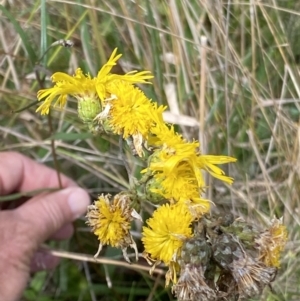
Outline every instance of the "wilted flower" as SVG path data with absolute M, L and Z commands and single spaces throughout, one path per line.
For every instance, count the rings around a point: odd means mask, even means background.
M 207 283 L 205 277 L 205 273 L 211 259 L 212 252 L 211 247 L 208 243 L 204 237 L 198 236 L 186 240 L 183 245 L 179 261 L 180 265 L 180 276 L 177 283 L 173 285 L 172 289 L 175 293 L 179 301 L 196 301 L 200 300 L 205 301 L 212 301 L 216 300 L 216 293 Z
M 175 294 L 179 301 L 216 301 L 217 294 L 213 289 L 208 286 L 205 280 L 202 268 L 198 265 L 186 264 L 181 270 L 180 276 L 177 283 L 172 287 L 172 290 Z
M 122 249 L 124 257 L 129 263 L 130 261 L 127 255 L 127 248 L 129 246 L 135 250 L 137 260 L 138 253 L 136 245 L 130 233 L 130 222 L 135 218 L 141 219 L 135 210 L 131 208 L 131 199 L 125 194 L 119 193 L 111 202 L 109 194 L 108 196 L 101 195 L 92 205 L 88 206 L 87 223 L 91 226 L 94 233 L 98 238 L 100 242 L 98 251 L 95 255 L 96 258 L 101 251 L 104 245 L 108 245 Z
M 256 244 L 257 243 L 260 254 L 260 258 L 267 266 L 274 267 L 280 267 L 280 256 L 285 246 L 287 239 L 287 232 L 286 228 L 282 223 L 282 219 L 278 219 L 274 218 L 271 222 L 271 226 L 265 231 L 260 234 L 255 240 Z
M 175 293 L 179 301 L 191 301 L 202 300 L 206 301 L 229 300 L 247 300 L 250 298 L 261 295 L 263 289 L 273 281 L 277 272 L 277 268 L 268 266 L 258 257 L 257 243 L 253 240 L 257 234 L 257 230 L 253 227 L 245 222 L 238 219 L 234 221 L 231 214 L 219 215 L 215 215 L 211 216 L 207 214 L 194 223 L 194 236 L 185 240 L 182 246 L 178 259 L 180 275 L 177 283 L 173 283 L 172 289 Z
M 237 237 L 231 234 L 223 233 L 215 238 L 213 241 L 213 258 L 225 271 L 229 271 L 237 286 L 238 292 L 240 298 L 247 297 L 253 297 L 261 293 L 264 287 L 272 282 L 276 275 L 276 268 L 272 267 L 267 267 L 265 264 L 254 257 L 245 249 Z M 219 285 L 226 286 L 223 284 L 219 281 Z

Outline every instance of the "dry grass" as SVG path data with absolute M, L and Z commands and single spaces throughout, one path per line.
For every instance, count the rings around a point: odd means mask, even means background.
M 262 300 L 299 300 L 300 288 L 299 237 L 300 171 L 300 137 L 299 122 L 300 88 L 298 35 L 300 22 L 299 4 L 294 1 L 210 1 L 206 0 L 132 1 L 121 0 L 105 1 L 84 0 L 80 1 L 48 1 L 43 15 L 44 3 L 12 0 L 2 2 L 13 18 L 23 29 L 36 57 L 40 57 L 48 45 L 59 39 L 71 38 L 76 45 L 69 49 L 58 47 L 52 48 L 42 60 L 39 69 L 47 76 L 56 71 L 67 71 L 71 73 L 79 66 L 94 75 L 115 47 L 124 55 L 116 71 L 124 72 L 134 69 L 151 70 L 155 76 L 152 87 L 142 87 L 148 96 L 170 107 L 166 119 L 177 125 L 188 139 L 200 139 L 203 153 L 213 154 L 229 154 L 239 161 L 225 171 L 236 179 L 232 188 L 211 180 L 207 195 L 220 208 L 233 211 L 237 215 L 262 226 L 273 216 L 282 216 L 289 231 L 289 242 L 282 260 L 282 267 L 274 284 L 274 295 L 267 291 Z M 1 103 L 0 120 L 0 150 L 14 150 L 24 153 L 41 162 L 53 165 L 53 152 L 50 139 L 55 139 L 55 148 L 60 170 L 72 176 L 81 186 L 86 187 L 93 196 L 103 192 L 115 193 L 129 186 L 117 140 L 106 135 L 96 138 L 85 135 L 86 130 L 76 117 L 76 106 L 71 101 L 63 112 L 58 110 L 52 111 L 51 122 L 35 113 L 35 105 L 19 113 L 12 113 L 35 101 L 39 87 L 34 75 L 33 55 L 27 53 L 25 42 L 10 19 L 0 10 L 0 99 Z M 78 300 L 96 300 L 97 294 L 105 295 L 106 290 L 105 275 L 115 275 L 117 267 L 101 269 L 89 266 L 82 262 L 76 266 L 81 272 L 76 271 L 70 264 L 60 273 L 70 281 L 77 279 L 81 284 L 85 293 L 76 289 Z M 138 289 L 118 278 L 110 300 L 138 300 L 137 296 L 145 294 L 144 300 L 166 300 L 167 295 L 162 295 L 161 279 L 156 286 L 144 274 L 144 283 L 148 283 L 147 290 Z M 98 243 L 85 233 L 87 228 L 79 228 L 77 240 L 72 243 L 68 250 L 93 254 Z M 69 300 L 70 294 L 65 285 L 55 281 L 51 284 L 39 284 L 38 289 L 46 291 L 52 297 L 49 287 L 59 286 L 56 300 Z M 129 164 L 133 173 L 139 172 L 139 163 L 131 160 Z M 125 291 L 126 285 L 133 287 Z M 52 276 L 44 276 L 49 280 Z

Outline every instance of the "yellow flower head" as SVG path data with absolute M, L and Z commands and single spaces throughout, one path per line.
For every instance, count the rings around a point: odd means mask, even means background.
M 109 85 L 109 89 L 116 97 L 110 102 L 111 106 L 109 123 L 111 126 L 115 134 L 122 135 L 125 140 L 130 136 L 141 134 L 144 139 L 147 137 L 149 130 L 153 124 L 152 120 L 148 113 L 150 111 L 154 108 L 151 102 L 145 95 L 141 90 L 125 82 L 119 81 L 113 83 Z
M 272 267 L 280 267 L 280 256 L 285 246 L 287 239 L 287 231 L 286 227 L 282 223 L 282 219 L 278 219 L 274 218 L 271 222 L 271 226 L 258 237 L 255 241 L 258 245 L 260 256 L 260 260 L 262 260 L 267 266 Z
M 174 168 L 173 172 L 166 177 L 163 173 L 157 173 L 153 179 L 152 182 L 156 181 L 156 185 L 152 184 L 151 192 L 158 194 L 162 196 L 166 199 L 175 201 L 176 202 L 182 202 L 186 203 L 190 210 L 192 214 L 195 218 L 200 218 L 203 214 L 208 212 L 210 208 L 211 203 L 207 200 L 201 198 L 201 193 L 204 188 L 200 189 L 198 186 L 197 180 L 191 167 L 187 162 L 183 162 Z M 151 202 L 151 198 L 149 201 Z
M 146 80 L 153 78 L 153 75 L 148 71 L 136 72 L 138 71 L 131 71 L 123 75 L 111 74 L 110 72 L 114 65 L 115 66 L 117 61 L 123 54 L 116 55 L 117 51 L 117 47 L 111 55 L 108 61 L 101 69 L 98 73 L 96 80 L 96 87 L 98 95 L 101 101 L 103 101 L 109 96 L 107 90 L 107 85 L 112 82 L 116 80 L 122 80 L 128 82 L 132 84 L 139 83 L 150 83 Z
M 37 96 L 39 101 L 45 98 L 44 102 L 40 105 L 36 111 L 40 111 L 42 115 L 44 114 L 48 114 L 52 102 L 56 99 L 55 105 L 59 104 L 61 108 L 65 105 L 68 95 L 73 97 L 80 101 L 86 101 L 93 102 L 92 105 L 83 106 L 84 112 L 79 111 L 80 117 L 87 118 L 84 116 L 88 115 L 89 121 L 95 117 L 101 112 L 101 108 L 103 107 L 102 102 L 107 96 L 107 92 L 106 90 L 107 84 L 117 80 L 121 80 L 132 83 L 148 83 L 148 79 L 153 78 L 149 71 L 144 71 L 140 72 L 134 71 L 130 72 L 124 75 L 111 74 L 110 72 L 113 66 L 116 65 L 116 61 L 121 57 L 121 54 L 116 55 L 117 49 L 115 49 L 108 61 L 101 69 L 98 73 L 97 77 L 92 78 L 89 74 L 84 75 L 80 68 L 77 69 L 74 76 L 71 76 L 65 73 L 59 72 L 53 74 L 52 80 L 55 84 L 54 87 L 38 91 Z M 92 113 L 88 111 L 92 109 Z
M 149 144 L 158 147 L 163 147 L 161 146 L 166 145 L 170 148 L 180 145 L 186 142 L 186 141 L 187 140 L 183 139 L 182 135 L 175 132 L 174 126 L 169 127 L 163 120 L 163 118 L 162 114 L 158 115 L 153 114 L 152 117 L 155 121 L 156 126 L 154 126 L 151 130 L 151 134 L 153 135 L 149 140 Z
M 134 248 L 137 257 L 137 250 L 136 245 L 129 231 L 130 229 L 130 222 L 139 215 L 130 206 L 131 202 L 128 195 L 119 193 L 121 194 L 117 194 L 111 202 L 108 194 L 107 196 L 101 195 L 93 205 L 88 206 L 87 223 L 91 226 L 94 233 L 100 241 L 98 253 L 94 256 L 97 257 L 104 245 L 109 245 L 113 247 L 121 248 L 124 256 L 127 261 L 129 261 L 126 251 L 128 246 Z
M 184 163 L 191 164 L 195 163 L 196 153 L 196 149 L 197 143 L 191 143 L 183 142 L 179 144 L 175 145 L 171 147 L 166 142 L 161 148 L 156 150 L 154 153 L 155 160 L 151 160 L 150 165 L 148 169 L 154 173 L 152 174 L 161 174 L 161 176 L 167 177 L 172 174 L 178 167 L 180 165 Z
M 143 227 L 143 234 L 142 241 L 144 245 L 145 253 L 149 254 L 151 259 L 158 261 L 163 261 L 168 267 L 172 262 L 176 261 L 184 240 L 188 238 L 192 237 L 192 232 L 191 225 L 193 218 L 187 206 L 183 203 L 179 203 L 174 205 L 165 204 L 160 207 L 153 213 L 153 217 L 147 220 L 147 227 Z
M 59 104 L 61 108 L 65 105 L 68 95 L 75 97 L 78 101 L 83 100 L 98 100 L 98 106 L 100 106 L 95 85 L 95 80 L 88 75 L 84 75 L 81 69 L 79 67 L 76 71 L 74 76 L 71 76 L 65 73 L 59 72 L 52 74 L 52 82 L 56 83 L 54 87 L 46 89 L 39 90 L 37 94 L 38 101 L 46 98 L 44 102 L 40 105 L 36 111 L 41 111 L 41 114 L 48 114 L 52 102 L 56 99 L 55 105 Z
M 185 204 L 189 209 L 194 219 L 200 218 L 203 214 L 208 212 L 210 208 L 211 202 L 202 198 L 201 195 L 206 188 L 204 179 L 202 174 L 201 169 L 207 170 L 215 177 L 228 183 L 232 183 L 233 179 L 224 175 L 224 172 L 213 164 L 220 164 L 237 161 L 233 158 L 224 156 L 203 156 L 197 152 L 198 142 L 187 143 L 178 136 L 174 136 L 172 147 L 169 147 L 166 142 L 161 149 L 157 149 L 150 158 L 148 168 L 141 171 L 152 174 L 152 184 L 150 190 L 153 194 L 160 195 L 166 199 Z
M 116 134 L 122 135 L 124 139 L 132 136 L 134 146 L 137 153 L 142 157 L 142 143 L 147 139 L 150 129 L 154 126 L 155 122 L 152 117 L 155 113 L 161 115 L 164 108 L 163 106 L 159 107 L 148 99 L 141 90 L 129 83 L 122 80 L 115 80 L 106 86 L 107 91 L 111 97 L 105 100 L 105 105 L 109 106 L 108 123 L 112 131 Z
M 159 177 L 167 178 L 174 173 L 174 169 L 184 162 L 188 163 L 193 170 L 194 176 L 197 179 L 199 190 L 206 186 L 202 175 L 201 170 L 206 170 L 213 176 L 221 180 L 230 184 L 234 181 L 232 178 L 225 176 L 223 171 L 215 165 L 227 163 L 236 161 L 236 159 L 228 156 L 206 156 L 199 153 L 199 141 L 188 142 L 179 134 L 175 132 L 174 127 L 169 127 L 160 121 L 162 119 L 156 118 L 157 122 L 156 125 L 151 128 L 151 134 L 154 135 L 149 137 L 149 144 L 158 147 L 155 157 L 155 161 L 150 162 L 150 165 L 147 170 L 152 172 L 156 176 L 158 173 Z

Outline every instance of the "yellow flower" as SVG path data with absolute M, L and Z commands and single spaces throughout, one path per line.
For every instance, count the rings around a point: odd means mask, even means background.
M 143 154 L 142 147 L 143 142 L 147 139 L 150 129 L 155 125 L 155 121 L 151 118 L 154 113 L 162 115 L 164 108 L 163 106 L 159 107 L 148 99 L 142 91 L 129 83 L 121 80 L 116 80 L 107 85 L 107 92 L 112 97 L 105 99 L 105 105 L 109 107 L 108 119 L 108 123 L 112 131 L 116 134 L 122 135 L 125 140 L 129 137 L 133 139 L 134 148 L 140 157 Z
M 205 186 L 205 182 L 201 170 L 206 170 L 213 176 L 221 180 L 230 184 L 234 181 L 232 178 L 225 175 L 223 171 L 218 167 L 214 165 L 218 164 L 222 164 L 236 161 L 236 159 L 228 156 L 219 156 L 203 155 L 198 152 L 199 142 L 195 141 L 191 142 L 186 142 L 178 135 L 174 135 L 170 141 L 168 140 L 163 144 L 161 148 L 156 150 L 153 157 L 156 159 L 150 161 L 150 165 L 142 172 L 151 171 L 155 178 L 166 179 L 170 177 L 175 177 L 177 168 L 183 164 L 192 170 L 192 178 L 197 180 L 198 187 L 201 191 Z
M 130 206 L 131 202 L 128 196 L 125 194 L 120 193 L 114 197 L 113 201 L 110 201 L 108 194 L 107 196 L 101 195 L 93 205 L 88 206 L 88 211 L 87 216 L 88 220 L 87 223 L 91 226 L 94 233 L 98 238 L 100 242 L 98 251 L 94 257 L 98 256 L 101 250 L 104 245 L 109 245 L 113 247 L 121 248 L 124 256 L 127 261 L 129 261 L 126 251 L 128 246 L 132 247 L 135 250 L 136 258 L 138 253 L 136 245 L 129 231 L 130 229 L 130 222 L 139 215 Z
M 122 56 L 122 54 L 116 55 L 117 51 L 117 47 L 111 55 L 108 61 L 101 69 L 98 73 L 96 80 L 96 87 L 98 95 L 101 101 L 102 101 L 108 97 L 111 97 L 107 93 L 106 88 L 107 90 L 107 84 L 116 80 L 123 80 L 132 84 L 139 83 L 150 83 L 146 80 L 153 78 L 153 75 L 148 71 L 136 72 L 138 71 L 130 71 L 124 75 L 110 74 L 112 67 L 116 65 L 116 61 Z
M 109 102 L 111 106 L 110 112 L 109 116 L 110 116 L 109 122 L 115 133 L 120 135 L 122 134 L 124 139 L 129 138 L 127 137 L 138 133 L 142 134 L 143 138 L 147 136 L 149 129 L 153 124 L 153 122 L 148 113 L 149 111 L 153 109 L 153 105 L 149 99 L 145 95 L 141 90 L 126 82 L 122 81 L 115 81 L 107 86 L 107 89 L 112 96 Z
M 146 71 L 139 72 L 135 71 L 132 71 L 124 75 L 111 74 L 110 72 L 113 66 L 116 65 L 116 61 L 121 57 L 121 54 L 116 55 L 117 49 L 115 49 L 108 61 L 101 69 L 98 73 L 97 77 L 92 78 L 89 74 L 84 75 L 80 68 L 77 69 L 74 76 L 69 75 L 61 72 L 53 73 L 52 80 L 55 84 L 53 88 L 38 90 L 37 97 L 39 101 L 46 98 L 44 102 L 38 107 L 36 111 L 41 111 L 41 114 L 48 114 L 52 102 L 57 98 L 55 105 L 59 104 L 61 108 L 65 105 L 68 95 L 75 97 L 79 101 L 90 101 L 94 102 L 92 106 L 93 110 L 93 117 L 90 113 L 83 112 L 83 118 L 87 114 L 90 120 L 91 119 L 101 112 L 101 108 L 103 107 L 102 102 L 107 96 L 106 85 L 116 80 L 121 80 L 132 83 L 148 83 L 147 80 L 153 78 L 150 72 Z M 98 112 L 94 113 L 94 105 L 99 108 Z M 86 109 L 90 110 L 90 105 L 88 105 Z
M 260 256 L 260 260 L 262 260 L 267 266 L 272 267 L 280 267 L 280 256 L 285 246 L 287 239 L 287 231 L 286 227 L 282 223 L 282 219 L 278 219 L 274 218 L 271 222 L 271 226 L 265 231 L 256 238 L 255 241 L 258 245 Z
M 155 162 L 151 162 L 149 169 L 153 172 L 159 173 L 163 173 L 166 177 L 173 173 L 174 171 L 180 164 L 185 163 L 192 165 L 195 164 L 196 155 L 195 152 L 196 152 L 195 145 L 188 143 L 183 143 L 174 147 L 170 147 L 166 144 L 160 149 L 156 151 L 156 156 L 157 158 Z
M 167 266 L 176 261 L 184 240 L 188 238 L 192 237 L 192 232 L 191 225 L 193 218 L 189 210 L 186 205 L 182 203 L 179 203 L 175 205 L 164 204 L 153 213 L 153 217 L 147 220 L 147 227 L 143 227 L 143 235 L 142 240 L 145 249 L 145 253 L 149 254 L 153 261 L 163 261 Z
M 151 128 L 151 134 L 154 135 L 149 138 L 149 144 L 160 148 L 156 152 L 156 160 L 150 163 L 150 165 L 147 170 L 151 170 L 153 174 L 162 173 L 162 177 L 167 177 L 174 172 L 174 168 L 179 164 L 186 161 L 192 167 L 200 189 L 205 186 L 205 183 L 202 175 L 201 170 L 206 170 L 213 176 L 221 180 L 230 184 L 233 182 L 233 178 L 225 176 L 223 171 L 215 165 L 227 163 L 236 161 L 236 159 L 228 156 L 222 156 L 202 155 L 199 151 L 199 145 L 200 147 L 199 141 L 187 142 L 180 134 L 176 133 L 173 126 L 169 127 L 163 123 L 159 116 L 155 119 L 157 124 Z
M 153 135 L 149 140 L 149 144 L 158 147 L 163 147 L 161 146 L 166 145 L 170 148 L 186 143 L 186 140 L 181 137 L 183 136 L 177 133 L 176 133 L 173 126 L 169 127 L 164 123 L 162 114 L 152 114 L 152 117 L 155 122 L 156 125 L 152 128 L 151 129 L 151 134 Z M 200 146 L 199 145 L 198 143 L 196 147 Z
M 151 192 L 162 195 L 165 199 L 172 200 L 176 202 L 184 202 L 189 208 L 192 214 L 196 218 L 198 218 L 209 211 L 211 202 L 207 200 L 201 198 L 201 193 L 204 188 L 203 186 L 201 190 L 198 186 L 197 180 L 190 165 L 186 162 L 182 162 L 170 173 L 168 177 L 164 177 L 164 174 L 158 172 L 154 178 L 157 183 L 151 188 Z
M 98 99 L 96 90 L 95 85 L 95 80 L 90 77 L 90 75 L 84 75 L 81 69 L 79 67 L 75 73 L 73 77 L 67 74 L 60 72 L 54 73 L 52 77 L 52 81 L 56 83 L 54 87 L 46 89 L 39 90 L 37 94 L 38 101 L 46 98 L 44 102 L 40 105 L 36 111 L 41 111 L 41 114 L 48 114 L 50 106 L 54 99 L 56 99 L 55 105 L 59 104 L 61 108 L 65 105 L 68 95 L 72 95 L 78 100 Z
M 229 184 L 233 184 L 233 178 L 226 176 L 223 170 L 216 166 L 214 165 L 218 165 L 237 161 L 237 159 L 229 156 L 223 156 L 203 155 L 199 154 L 197 157 L 196 162 L 196 167 L 208 171 L 212 176 L 220 180 Z

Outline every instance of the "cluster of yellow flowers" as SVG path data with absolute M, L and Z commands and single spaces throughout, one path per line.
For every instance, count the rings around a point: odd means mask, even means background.
M 52 88 L 40 90 L 37 95 L 39 100 L 45 100 L 36 110 L 47 115 L 53 101 L 62 108 L 66 103 L 68 96 L 73 96 L 78 102 L 78 115 L 94 134 L 103 131 L 119 135 L 132 142 L 136 154 L 147 161 L 149 165 L 141 172 L 144 180 L 140 185 L 145 184 L 144 190 L 147 201 L 160 205 L 148 220 L 143 228 L 142 239 L 144 246 L 144 257 L 150 262 L 154 263 L 153 268 L 162 261 L 169 269 L 166 276 L 166 283 L 175 282 L 179 271 L 178 261 L 183 243 L 194 235 L 192 226 L 193 222 L 198 220 L 210 210 L 211 201 L 201 198 L 206 186 L 203 175 L 203 171 L 209 172 L 212 176 L 229 184 L 233 182 L 217 165 L 236 161 L 236 159 L 228 156 L 216 156 L 200 154 L 198 141 L 187 142 L 180 134 L 176 133 L 173 126 L 165 123 L 163 119 L 163 112 L 166 108 L 149 99 L 135 84 L 149 84 L 149 79 L 153 78 L 150 72 L 146 71 L 141 72 L 133 71 L 123 75 L 112 74 L 111 70 L 121 56 L 115 48 L 108 61 L 94 77 L 83 73 L 81 69 L 77 69 L 74 76 L 59 72 L 53 74 L 52 79 L 55 84 Z M 133 201 L 137 196 L 132 192 L 122 192 L 114 197 L 101 195 L 97 201 L 88 208 L 88 222 L 100 242 L 98 255 L 103 245 L 109 245 L 121 248 L 125 258 L 129 260 L 126 251 L 127 247 L 132 247 L 137 255 L 137 249 L 130 232 L 130 222 L 134 219 L 142 219 L 134 208 Z M 153 198 L 148 196 L 158 196 L 158 200 Z

